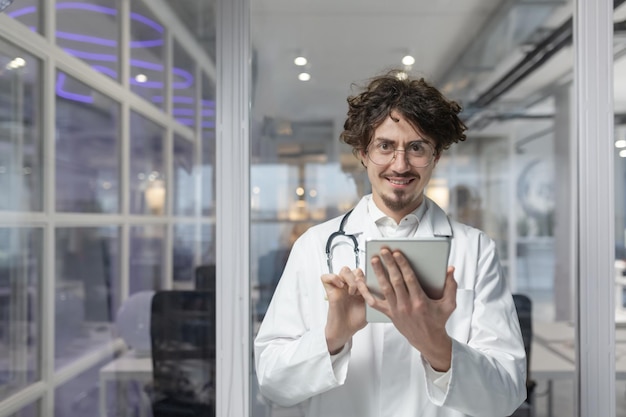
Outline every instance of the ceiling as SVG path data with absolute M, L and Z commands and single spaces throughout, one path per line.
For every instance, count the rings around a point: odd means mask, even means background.
M 346 97 L 354 91 L 351 86 L 392 67 L 402 67 L 400 61 L 403 55 L 411 52 L 417 63 L 406 69 L 431 81 L 464 107 L 464 116 L 468 121 L 496 113 L 518 113 L 550 91 L 548 87 L 570 80 L 573 61 L 571 42 L 571 22 L 573 0 L 397 0 L 384 2 L 373 0 L 250 0 L 250 32 L 253 63 L 252 122 L 282 126 L 283 122 L 306 124 L 308 128 L 317 121 L 325 125 L 330 121 L 339 130 L 347 109 Z M 211 57 L 215 56 L 214 22 L 216 17 L 214 0 L 166 0 L 179 17 L 201 42 Z M 543 64 L 532 69 L 497 94 L 491 89 L 512 70 L 518 67 L 535 52 L 534 58 L 545 57 Z M 311 81 L 300 82 L 296 76 L 303 69 L 293 64 L 293 59 L 301 53 L 308 58 L 305 70 L 311 74 Z M 616 110 L 626 111 L 626 88 L 616 92 Z M 624 0 L 616 0 L 616 21 L 626 19 Z M 619 70 L 626 64 L 616 60 L 615 79 L 616 87 L 626 83 Z M 616 34 L 616 49 L 624 49 L 626 36 Z M 474 128 L 484 127 L 484 123 L 476 123 Z M 485 95 L 491 97 L 486 105 Z
M 422 75 L 447 91 L 448 95 L 462 102 L 465 107 L 480 94 L 483 83 L 503 69 L 498 66 L 512 57 L 522 57 L 521 50 L 531 48 L 533 42 L 538 42 L 568 17 L 566 11 L 572 7 L 568 1 L 531 1 L 469 0 L 462 1 L 398 0 L 387 2 L 369 0 L 323 1 L 298 0 L 251 0 L 251 41 L 257 66 L 253 99 L 255 107 L 263 110 L 263 116 L 291 120 L 340 119 L 345 115 L 347 95 L 353 82 L 360 82 L 388 68 L 401 66 L 400 61 L 404 54 L 411 53 L 417 59 L 410 72 Z M 310 60 L 307 69 L 313 78 L 307 82 L 297 81 L 299 69 L 292 62 L 297 54 L 303 54 Z

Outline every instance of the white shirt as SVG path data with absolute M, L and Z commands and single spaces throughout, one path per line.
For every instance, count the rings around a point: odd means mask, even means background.
M 324 248 L 329 235 L 338 230 L 341 217 L 313 227 L 296 242 L 255 341 L 256 372 L 262 394 L 269 400 L 285 406 L 300 404 L 308 417 L 457 417 L 473 415 L 496 417 L 510 415 L 525 398 L 525 355 L 514 304 L 502 275 L 493 241 L 480 231 L 447 219 L 445 213 L 430 200 L 425 199 L 424 212 L 413 236 L 452 235 L 452 243 L 449 264 L 455 266 L 455 278 L 458 284 L 456 309 L 446 324 L 446 329 L 453 340 L 451 369 L 443 377 L 447 382 L 440 384 L 440 375 L 433 374 L 419 352 L 390 323 L 373 323 L 358 332 L 339 354 L 331 357 L 325 339 L 325 326 L 328 308 L 320 276 L 328 272 Z M 371 196 L 366 196 L 357 205 L 345 225 L 345 232 L 356 236 L 362 249 L 366 236 L 380 236 L 381 232 L 367 210 Z M 354 264 L 353 246 L 341 244 L 334 245 L 333 269 L 337 271 L 344 265 Z

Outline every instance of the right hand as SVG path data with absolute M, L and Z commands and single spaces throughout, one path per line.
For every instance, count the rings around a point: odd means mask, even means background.
M 340 352 L 343 347 L 357 331 L 363 328 L 367 323 L 365 316 L 365 302 L 357 288 L 357 283 L 364 280 L 364 272 L 359 268 L 351 271 L 348 267 L 343 267 L 338 274 L 324 274 L 321 278 L 323 284 L 327 295 L 329 306 L 325 334 L 329 352 L 333 354 Z

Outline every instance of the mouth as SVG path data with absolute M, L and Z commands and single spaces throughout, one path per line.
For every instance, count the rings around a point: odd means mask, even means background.
M 414 178 L 387 178 L 387 179 L 391 185 L 401 187 L 409 185 L 410 183 L 414 181 Z

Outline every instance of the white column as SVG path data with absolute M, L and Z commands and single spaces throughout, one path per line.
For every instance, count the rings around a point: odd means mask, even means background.
M 219 0 L 217 4 L 217 93 L 216 194 L 216 264 L 217 280 L 216 284 L 217 314 L 217 404 L 216 415 L 222 417 L 245 417 L 249 416 L 250 344 L 249 283 L 249 223 L 249 104 L 250 79 L 249 74 L 249 4 L 247 0 Z
M 577 416 L 615 416 L 616 410 L 615 384 L 614 315 L 613 279 L 614 245 L 614 186 L 613 135 L 613 0 L 577 0 L 574 16 L 574 24 L 576 116 L 578 132 L 578 214 L 578 259 L 579 283 L 577 295 L 579 304 L 577 361 L 579 402 Z

